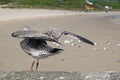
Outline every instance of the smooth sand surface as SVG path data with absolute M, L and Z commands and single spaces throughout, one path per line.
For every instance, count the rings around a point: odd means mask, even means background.
M 3 18 L 1 19 L 0 20 L 0 37 L 1 35 L 0 42 L 0 70 L 7 71 L 24 71 L 29 70 L 30 67 L 32 62 L 31 58 L 26 54 L 22 50 L 19 45 L 20 39 L 13 38 L 11 37 L 11 33 L 17 30 L 19 30 L 26 26 L 28 26 L 33 29 L 38 31 L 43 32 L 46 27 L 55 27 L 78 34 L 81 36 L 85 37 L 90 40 L 98 44 L 96 46 L 92 46 L 81 42 L 80 43 L 74 40 L 73 43 L 76 45 L 72 46 L 70 45 L 72 44 L 65 44 L 58 47 L 65 49 L 65 51 L 58 55 L 50 57 L 46 59 L 42 60 L 40 60 L 39 71 L 69 71 L 90 72 L 95 72 L 100 71 L 98 72 L 109 71 L 120 71 L 120 20 L 120 12 L 111 12 L 107 13 L 103 12 L 77 12 L 71 15 L 70 15 L 64 11 L 58 11 L 58 13 L 60 12 L 62 16 L 58 15 L 47 16 L 39 16 L 41 15 L 34 16 L 37 14 L 45 12 L 46 11 L 39 10 L 30 10 L 28 11 L 24 9 L 22 12 L 21 10 L 22 15 L 19 14 L 9 15 L 13 13 L 7 13 L 9 14 L 4 13 L 5 10 L 2 9 L 2 11 L 0 10 L 4 16 L 4 17 L 3 17 L 0 12 L 0 16 Z M 60 41 L 64 44 L 64 40 L 68 40 L 73 38 L 68 38 L 64 36 L 63 36 Z M 15 9 L 10 10 L 12 11 L 8 10 L 8 12 L 20 12 L 20 11 Z M 35 15 L 31 18 L 30 16 L 25 17 L 24 12 L 30 15 Z M 14 18 L 18 16 L 18 15 L 23 17 L 24 18 Z M 53 10 L 52 14 L 53 13 L 57 14 L 57 12 Z M 49 11 L 52 12 L 47 10 L 46 9 L 47 15 L 48 15 Z M 10 20 L 6 20 L 7 16 Z M 6 15 L 6 19 L 5 16 L 5 14 Z
M 79 12 L 71 11 L 60 10 L 56 10 L 42 9 L 0 9 L 0 14 L 1 18 L 0 16 L 0 21 L 6 21 L 20 19 L 24 19 L 28 18 L 26 19 L 33 18 L 41 17 L 56 16 L 71 15 L 79 14 Z

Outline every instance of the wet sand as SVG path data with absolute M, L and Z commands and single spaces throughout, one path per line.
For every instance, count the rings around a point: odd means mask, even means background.
M 70 15 L 63 12 L 61 13 L 66 15 L 59 16 L 61 15 L 43 16 L 34 16 L 35 10 L 33 14 L 34 15 L 32 18 L 30 17 L 12 19 L 6 20 L 4 19 L 0 21 L 0 37 L 1 35 L 0 42 L 0 70 L 7 71 L 24 71 L 29 70 L 30 66 L 32 62 L 31 58 L 28 55 L 23 52 L 19 45 L 20 40 L 11 37 L 11 33 L 17 30 L 21 30 L 24 26 L 28 26 L 33 29 L 38 31 L 43 32 L 46 27 L 57 27 L 62 29 L 68 31 L 78 34 L 98 44 L 96 46 L 92 46 L 81 42 L 79 44 L 77 41 L 72 43 L 76 44 L 73 46 L 69 46 L 72 44 L 65 44 L 58 47 L 65 49 L 65 51 L 58 55 L 50 57 L 46 59 L 42 60 L 40 60 L 39 71 L 70 71 L 89 72 L 93 72 L 114 71 L 120 71 L 120 36 L 119 38 L 120 32 L 120 20 L 119 15 L 120 17 L 120 12 L 111 12 L 107 13 L 103 12 L 86 12 L 88 13 L 82 12 L 77 12 L 77 14 L 71 15 Z M 68 38 L 64 36 L 61 40 L 62 43 L 64 43 L 63 39 L 64 40 L 68 39 Z M 117 17 L 114 16 L 118 15 L 117 16 Z M 31 13 L 32 15 L 32 10 Z

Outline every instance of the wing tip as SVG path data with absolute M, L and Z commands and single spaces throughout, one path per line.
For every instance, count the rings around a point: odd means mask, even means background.
M 93 46 L 95 46 L 95 43 L 90 44 Z
M 95 43 L 90 41 L 88 42 L 87 43 L 93 46 L 95 46 Z

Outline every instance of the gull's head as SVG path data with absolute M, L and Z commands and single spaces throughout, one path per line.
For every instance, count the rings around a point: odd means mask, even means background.
M 39 36 L 39 32 L 38 31 L 30 30 L 18 30 L 20 31 L 16 31 L 11 34 L 12 37 L 20 38 L 24 38 L 29 37 Z
M 27 26 L 26 26 L 21 29 L 23 30 L 17 31 L 12 33 L 11 36 L 14 37 L 20 38 L 21 36 L 26 34 L 26 32 L 30 31 L 30 28 Z
M 13 37 L 17 37 L 17 36 L 14 31 L 11 35 Z
M 21 35 L 20 31 L 15 31 L 17 32 L 13 32 L 11 35 L 12 37 L 19 38 L 20 34 Z

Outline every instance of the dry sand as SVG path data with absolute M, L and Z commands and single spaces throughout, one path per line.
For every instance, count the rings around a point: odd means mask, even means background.
M 68 11 L 50 10 L 36 10 L 20 9 L 22 10 L 15 9 L 9 10 L 11 9 L 0 9 L 0 37 L 1 35 L 0 42 L 0 70 L 7 71 L 22 71 L 29 70 L 32 61 L 28 55 L 23 52 L 19 45 L 20 40 L 11 37 L 11 33 L 17 30 L 19 30 L 25 26 L 28 26 L 35 30 L 42 31 L 47 27 L 56 27 L 78 34 L 87 38 L 93 41 L 98 44 L 96 46 L 92 46 L 81 42 L 82 43 L 76 43 L 76 45 L 74 46 L 70 46 L 70 44 L 64 44 L 59 47 L 65 49 L 65 51 L 58 55 L 50 57 L 46 59 L 42 60 L 40 60 L 39 71 L 74 71 L 87 72 L 91 72 L 116 71 L 120 71 L 120 36 L 119 38 L 120 32 L 120 12 L 111 12 L 107 13 L 103 12 L 72 12 Z M 67 38 L 63 36 L 62 43 L 64 43 L 63 40 L 67 39 Z

